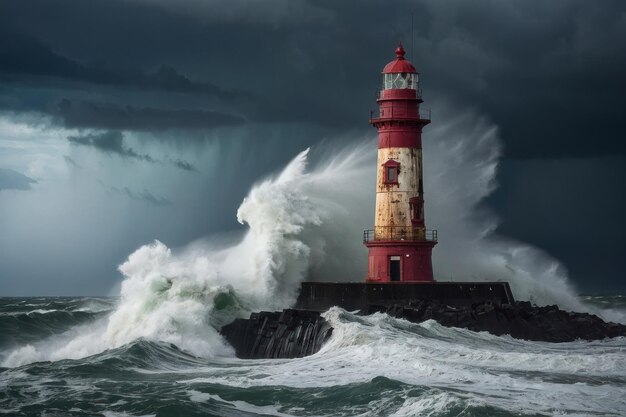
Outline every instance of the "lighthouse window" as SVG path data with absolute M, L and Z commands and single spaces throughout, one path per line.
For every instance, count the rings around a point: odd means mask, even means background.
M 421 206 L 422 205 L 416 204 L 414 207 L 414 219 L 419 221 L 420 220 L 422 219 Z
M 411 209 L 412 220 L 414 221 L 418 221 L 422 219 L 421 209 L 420 204 L 416 202 L 417 203 L 410 203 Z
M 411 197 L 409 200 L 409 207 L 411 216 L 411 220 L 413 223 L 418 225 L 423 224 L 423 200 L 419 197 Z
M 384 176 L 383 181 L 386 184 L 398 184 L 398 175 L 400 166 L 399 162 L 393 160 L 389 160 L 384 164 L 383 169 Z
M 408 88 L 409 76 L 409 74 L 405 73 L 399 73 L 401 74 L 396 74 L 394 78 L 394 88 L 403 89 L 404 89 Z
M 384 74 L 384 89 L 416 89 L 417 83 L 417 74 L 409 73 L 396 73 L 392 74 Z
M 389 89 L 393 88 L 393 75 L 395 74 L 384 74 L 384 87 L 385 89 Z

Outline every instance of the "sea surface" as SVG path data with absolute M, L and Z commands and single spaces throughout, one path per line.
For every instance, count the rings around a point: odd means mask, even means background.
M 618 338 L 592 342 L 582 341 L 558 344 L 531 342 L 460 329 L 443 327 L 432 321 L 415 324 L 380 314 L 361 318 L 336 307 L 324 313 L 335 329 L 331 339 L 319 353 L 305 358 L 286 360 L 240 360 L 228 353 L 207 357 L 194 356 L 173 344 L 140 338 L 116 348 L 103 347 L 99 353 L 83 357 L 79 353 L 59 353 L 58 343 L 64 340 L 71 348 L 73 339 L 106 321 L 119 302 L 117 298 L 0 298 L 0 414 L 14 416 L 412 416 L 626 416 L 626 338 Z M 626 310 L 626 296 L 587 296 L 583 301 L 605 308 Z M 54 346 L 57 358 L 44 354 L 48 346 Z

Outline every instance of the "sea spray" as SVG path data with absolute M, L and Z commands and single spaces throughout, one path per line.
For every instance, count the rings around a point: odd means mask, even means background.
M 447 119 L 448 123 L 436 123 L 430 130 L 424 144 L 426 220 L 429 227 L 439 230 L 440 241 L 433 251 L 435 278 L 442 281 L 509 281 L 516 299 L 529 300 L 539 305 L 557 304 L 564 308 L 580 311 L 585 310 L 571 285 L 561 264 L 542 251 L 527 244 L 494 234 L 498 224 L 497 216 L 481 203 L 496 189 L 496 173 L 502 147 L 497 128 L 486 120 L 469 111 Z
M 116 346 L 139 337 L 170 342 L 196 355 L 207 356 L 224 353 L 221 339 L 214 331 L 215 324 L 222 324 L 227 318 L 215 319 L 221 312 L 215 308 L 215 296 L 226 295 L 234 300 L 229 311 L 233 315 L 244 315 L 249 311 L 278 310 L 288 307 L 295 302 L 300 284 L 315 265 L 323 265 L 326 258 L 334 258 L 338 253 L 333 246 L 336 241 L 331 232 L 336 233 L 352 214 L 349 208 L 361 194 L 360 190 L 355 192 L 354 185 L 370 165 L 364 163 L 365 144 L 342 152 L 316 169 L 306 171 L 308 150 L 303 151 L 292 160 L 279 175 L 262 181 L 255 185 L 243 201 L 237 212 L 238 221 L 249 226 L 241 240 L 229 247 L 199 247 L 174 253 L 159 241 L 138 249 L 119 269 L 125 277 L 122 287 L 120 304 L 109 320 L 106 336 Z
M 238 221 L 249 226 L 241 239 L 232 245 L 220 247 L 204 247 L 196 245 L 188 249 L 173 251 L 161 242 L 157 241 L 139 248 L 118 268 L 124 277 L 119 304 L 110 316 L 91 325 L 77 328 L 34 346 L 28 345 L 10 352 L 4 362 L 5 366 L 14 366 L 38 360 L 56 360 L 64 358 L 79 358 L 122 346 L 140 338 L 171 343 L 197 356 L 210 357 L 233 354 L 215 329 L 234 317 L 263 309 L 275 310 L 287 307 L 295 301 L 299 285 L 311 268 L 311 259 L 321 263 L 334 243 L 325 240 L 329 235 L 315 230 L 329 231 L 322 226 L 328 221 L 327 227 L 338 228 L 340 220 L 350 218 L 350 213 L 336 196 L 361 195 L 354 188 L 354 183 L 368 164 L 362 164 L 363 145 L 342 152 L 317 170 L 306 171 L 308 150 L 301 152 L 278 175 L 257 183 L 243 201 L 237 213 Z M 216 303 L 217 298 L 230 300 L 224 303 Z

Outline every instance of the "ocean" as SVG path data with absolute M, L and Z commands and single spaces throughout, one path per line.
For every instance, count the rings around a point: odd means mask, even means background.
M 626 416 L 626 338 L 556 344 L 524 341 L 461 329 L 443 327 L 432 321 L 414 324 L 381 314 L 365 317 L 357 316 L 336 307 L 324 313 L 335 329 L 331 339 L 319 353 L 305 358 L 285 360 L 242 360 L 227 352 L 210 357 L 200 357 L 185 351 L 175 344 L 140 338 L 115 348 L 107 348 L 89 356 L 70 359 L 61 353 L 54 359 L 27 355 L 55 348 L 55 339 L 71 341 L 109 319 L 119 304 L 119 298 L 80 297 L 72 298 L 0 298 L 0 414 L 12 416 L 338 416 Z M 607 308 L 626 309 L 626 296 L 595 296 L 582 299 Z

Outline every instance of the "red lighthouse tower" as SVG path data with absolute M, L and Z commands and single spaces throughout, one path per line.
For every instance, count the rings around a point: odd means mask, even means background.
M 371 282 L 408 281 L 434 281 L 431 256 L 433 247 L 437 244 L 437 231 L 426 229 L 424 215 L 424 199 L 421 133 L 424 126 L 430 123 L 430 113 L 420 111 L 421 97 L 417 73 L 414 66 L 404 58 L 405 52 L 401 43 L 396 50 L 396 59 L 383 68 L 383 86 L 378 98 L 379 112 L 377 117 L 371 116 L 370 123 L 377 128 L 379 137 L 375 219 L 374 229 L 364 231 L 364 243 L 368 248 L 368 270 L 366 281 Z

